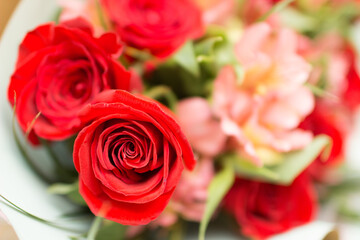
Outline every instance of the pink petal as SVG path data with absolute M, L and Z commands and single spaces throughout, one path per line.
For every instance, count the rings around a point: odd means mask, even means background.
M 178 119 L 179 123 L 189 140 L 194 149 L 200 153 L 209 156 L 214 156 L 220 153 L 223 148 L 225 144 L 226 139 L 226 135 L 222 131 L 220 127 L 220 123 L 214 119 L 209 105 L 205 99 L 197 97 L 184 100 L 178 103 L 177 110 Z
M 237 43 L 235 51 L 239 62 L 246 66 L 258 61 L 258 59 L 262 59 L 266 57 L 261 52 L 261 48 L 264 43 L 271 32 L 271 27 L 266 23 L 258 23 L 246 29 L 241 40 Z
M 276 150 L 280 151 L 285 152 L 303 149 L 305 147 L 309 144 L 310 144 L 313 138 L 313 134 L 309 131 L 306 131 L 298 129 L 290 132 L 285 132 L 275 137 L 272 145 Z

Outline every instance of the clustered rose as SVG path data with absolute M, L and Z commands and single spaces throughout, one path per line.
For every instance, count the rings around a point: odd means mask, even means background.
M 17 62 L 8 89 L 8 100 L 16 109 L 16 116 L 22 130 L 30 134 L 29 138 L 35 145 L 40 138 L 53 142 L 76 138 L 73 148 L 73 159 L 79 180 L 79 191 L 93 214 L 126 225 L 131 225 L 130 234 L 144 229 L 143 225 L 170 227 L 180 216 L 189 221 L 201 221 L 208 201 L 208 188 L 229 152 L 240 157 L 225 160 L 240 162 L 258 169 L 272 171 L 272 167 L 285 162 L 287 154 L 307 148 L 317 134 L 326 134 L 331 138 L 333 146 L 326 163 L 316 159 L 287 186 L 247 178 L 236 171 L 235 182 L 220 205 L 233 214 L 243 234 L 256 239 L 263 239 L 311 221 L 316 214 L 317 200 L 312 181 L 333 181 L 327 174 L 327 170 L 343 161 L 345 140 L 352 126 L 354 114 L 360 103 L 360 65 L 353 46 L 336 31 L 315 34 L 314 40 L 282 25 L 282 16 L 275 12 L 262 21 L 257 21 L 269 12 L 279 0 L 255 0 L 239 2 L 232 0 L 94 0 L 81 1 L 60 0 L 63 10 L 59 18 L 60 24 L 49 23 L 39 26 L 26 35 L 20 46 Z M 176 97 L 172 75 L 181 72 L 171 72 L 172 60 L 165 62 L 189 40 L 194 40 L 194 52 L 201 74 L 195 78 L 212 92 L 204 96 L 193 96 L 192 90 Z M 153 82 L 145 80 L 164 76 L 151 73 L 163 70 L 170 72 L 161 89 L 169 90 L 167 97 L 177 103 L 174 114 L 159 102 L 136 93 L 150 92 L 155 95 Z M 313 7 L 309 0 L 303 0 L 302 9 L 320 9 L 324 0 L 317 0 Z M 231 47 L 234 55 L 225 65 L 220 53 L 229 54 L 225 44 Z M 146 62 L 132 54 L 141 52 L 155 57 Z M 214 57 L 204 58 L 198 56 L 202 50 L 214 53 Z M 334 7 L 350 2 L 346 0 L 327 4 Z M 213 36 L 223 40 L 211 46 Z M 235 29 L 239 21 L 245 29 Z M 297 10 L 298 4 L 292 3 L 291 7 Z
M 114 34 L 107 33 L 97 38 L 93 36 L 91 27 L 83 19 L 75 19 L 56 26 L 51 23 L 40 26 L 28 33 L 20 45 L 17 63 L 8 90 L 8 99 L 13 106 L 16 100 L 16 112 L 21 128 L 26 132 L 38 113 L 39 115 L 31 129 L 39 137 L 52 140 L 60 140 L 65 139 L 78 132 L 81 126 L 78 114 L 82 107 L 91 102 L 96 95 L 104 90 L 114 88 L 128 90 L 131 76 L 129 72 L 111 56 L 119 54 L 122 47 Z
M 80 132 L 75 142 L 73 156 L 76 169 L 79 173 L 80 185 L 80 192 L 95 215 L 102 215 L 108 219 L 124 224 L 137 225 L 146 224 L 155 219 L 165 208 L 181 176 L 185 164 L 188 169 L 194 169 L 195 162 L 191 148 L 179 126 L 172 117 L 169 111 L 152 100 L 141 98 L 120 90 L 110 90 L 99 94 L 95 102 L 81 111 L 81 120 L 85 123 L 91 123 Z
M 125 43 L 130 46 L 138 49 L 150 51 L 153 55 L 161 58 L 166 57 L 175 52 L 186 40 L 200 37 L 204 33 L 202 18 L 202 14 L 198 7 L 190 0 L 135 0 L 102 0 L 105 9 L 113 23 L 117 32 Z

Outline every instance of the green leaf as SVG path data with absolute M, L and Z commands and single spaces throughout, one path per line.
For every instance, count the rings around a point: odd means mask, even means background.
M 208 197 L 206 205 L 204 214 L 200 224 L 199 233 L 199 240 L 205 240 L 205 234 L 207 226 L 213 214 L 222 200 L 233 184 L 235 177 L 235 173 L 232 166 L 228 161 L 224 161 L 224 165 L 221 171 L 217 173 L 211 182 L 208 189 Z
M 297 176 L 316 159 L 323 150 L 323 158 L 326 159 L 331 149 L 331 139 L 325 135 L 320 135 L 315 137 L 309 145 L 300 151 L 295 151 L 287 153 L 281 155 L 281 163 L 274 166 L 270 166 L 258 167 L 251 163 L 250 160 L 243 158 L 237 154 L 232 153 L 222 156 L 222 160 L 230 162 L 235 171 L 240 175 L 250 178 L 257 179 L 262 181 L 285 185 L 290 185 Z
M 279 176 L 279 180 L 277 182 L 281 184 L 290 185 L 297 176 L 315 160 L 324 149 L 324 153 L 326 156 L 331 148 L 331 140 L 328 136 L 324 135 L 319 135 L 313 139 L 312 143 L 300 151 L 296 151 L 285 154 L 282 164 L 272 167 L 271 170 L 275 172 Z
M 152 99 L 158 100 L 164 97 L 167 102 L 167 106 L 172 110 L 175 111 L 177 103 L 177 98 L 173 91 L 172 91 L 170 87 L 163 85 L 158 85 L 151 88 L 144 93 L 145 95 L 146 96 Z
M 75 182 L 70 184 L 58 183 L 52 185 L 48 188 L 48 192 L 49 192 L 53 194 L 66 195 L 71 201 L 80 205 L 86 206 L 87 205 L 85 201 L 82 197 L 79 192 L 79 185 L 78 181 Z
M 234 52 L 234 46 L 229 44 L 225 44 L 227 45 L 223 45 L 215 50 L 215 56 L 216 62 L 219 66 L 220 67 L 227 65 L 231 65 L 236 63 L 238 62 Z
M 173 60 L 186 70 L 191 73 L 195 76 L 197 77 L 200 75 L 200 71 L 198 63 L 196 59 L 193 43 L 192 41 L 187 41 L 177 53 L 173 56 Z
M 52 185 L 48 188 L 48 192 L 53 194 L 66 195 L 73 191 L 78 190 L 78 182 L 75 182 L 71 184 L 67 184 L 57 183 Z
M 261 179 L 262 180 L 274 182 L 279 181 L 279 177 L 278 174 L 271 170 L 265 167 L 258 167 L 251 163 L 249 160 L 241 158 L 239 155 L 235 154 L 230 154 L 223 157 L 223 161 L 230 161 L 236 173 L 251 178 Z
M 325 90 L 325 89 L 318 87 L 318 86 L 307 83 L 304 85 L 309 88 L 315 96 L 324 97 L 330 98 L 335 101 L 339 101 L 340 100 L 339 97 L 334 94 L 330 93 L 330 92 Z
M 279 14 L 281 21 L 284 25 L 288 27 L 296 30 L 299 32 L 311 31 L 317 28 L 317 20 L 314 16 L 310 15 L 307 15 L 294 8 L 289 7 L 280 12 Z
M 224 41 L 224 38 L 221 36 L 215 36 L 206 39 L 200 42 L 195 45 L 195 51 L 197 56 L 196 58 L 198 62 L 203 62 L 210 61 L 214 60 L 214 49 L 216 44 Z
M 110 221 L 106 221 L 102 227 L 100 229 L 97 234 L 95 239 L 98 240 L 117 240 L 124 239 L 126 231 L 126 226 L 120 224 L 115 222 Z
M 270 16 L 274 13 L 279 12 L 282 10 L 295 0 L 283 0 L 274 5 L 268 12 L 258 19 L 258 22 L 264 21 Z

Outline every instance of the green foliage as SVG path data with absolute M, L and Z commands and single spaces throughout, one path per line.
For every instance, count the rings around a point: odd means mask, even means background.
M 232 165 L 237 174 L 245 176 L 251 178 L 260 179 L 266 181 L 270 181 L 274 182 L 279 181 L 279 176 L 273 171 L 265 167 L 258 167 L 256 166 L 247 159 L 241 158 L 242 157 L 235 153 L 233 154 L 229 154 L 224 156 L 221 160 L 223 161 L 227 161 L 231 162 Z
M 220 203 L 233 184 L 235 177 L 235 173 L 233 169 L 232 165 L 227 162 L 224 162 L 223 167 L 216 175 L 211 182 L 208 189 L 208 199 L 206 205 L 204 214 L 200 224 L 199 233 L 199 240 L 205 240 L 205 234 L 207 226 L 213 214 L 218 207 Z
M 344 36 L 347 36 L 350 30 L 351 24 L 357 17 L 360 9 L 355 3 L 350 1 L 335 7 L 331 0 L 319 7 L 314 8 L 311 4 L 311 1 L 298 1 L 299 7 L 295 8 L 293 7 L 289 7 L 280 12 L 279 15 L 282 23 L 287 26 L 309 36 L 309 37 L 314 38 L 330 32 L 337 32 Z
M 198 62 L 208 62 L 215 61 L 215 46 L 219 43 L 223 42 L 224 41 L 224 37 L 220 36 L 214 36 L 205 39 L 201 41 L 195 45 L 195 52 L 197 57 L 196 58 Z
M 80 205 L 84 206 L 88 206 L 87 205 L 85 201 L 82 197 L 79 192 L 79 185 L 78 181 L 75 182 L 70 184 L 58 183 L 51 185 L 48 189 L 49 192 L 53 194 L 63 195 L 67 197 L 73 202 Z
M 281 1 L 277 3 L 264 15 L 259 19 L 257 20 L 260 21 L 264 21 L 270 16 L 275 13 L 279 12 L 289 5 L 291 3 L 295 1 L 296 0 L 284 0 L 282 1 Z
M 331 140 L 328 136 L 324 135 L 320 135 L 315 137 L 312 142 L 308 146 L 303 149 L 299 151 L 295 151 L 283 154 L 281 157 L 281 163 L 274 166 L 270 166 L 258 167 L 252 164 L 249 160 L 241 158 L 238 154 L 229 154 L 225 155 L 220 159 L 223 161 L 227 161 L 231 163 L 237 174 L 262 181 L 285 185 L 290 185 L 297 176 L 318 157 L 320 153 L 324 150 L 324 154 L 330 153 L 329 152 L 331 144 Z
M 163 85 L 159 85 L 152 88 L 145 92 L 144 95 L 150 98 L 160 101 L 160 103 L 163 98 L 166 102 L 165 105 L 169 107 L 172 111 L 176 111 L 175 110 L 177 102 L 177 97 L 169 87 Z
M 104 221 L 103 225 L 99 230 L 97 234 L 95 239 L 98 240 L 119 240 L 124 239 L 126 231 L 126 226 L 120 224 L 115 222 L 109 221 Z
M 193 42 L 191 41 L 187 41 L 178 52 L 173 55 L 172 59 L 182 67 L 190 73 L 197 77 L 200 75 L 200 71 L 199 66 L 197 62 L 194 50 Z
M 211 96 L 212 90 L 212 84 L 217 75 L 219 69 L 224 66 L 229 64 L 235 66 L 237 71 L 236 72 L 242 75 L 242 69 L 235 58 L 233 45 L 229 43 L 228 38 L 225 32 L 215 27 L 211 27 L 207 34 L 201 39 L 195 42 L 190 41 L 184 44 L 184 45 L 172 58 L 161 64 L 152 72 L 146 76 L 145 84 L 148 84 L 147 88 L 149 93 L 154 88 L 160 85 L 168 87 L 175 95 L 179 99 L 195 96 L 207 98 Z
M 314 161 L 324 149 L 324 155 L 329 154 L 331 147 L 331 140 L 328 136 L 324 135 L 320 135 L 315 137 L 311 144 L 310 144 L 301 151 L 296 151 L 284 154 L 284 159 L 282 163 L 270 168 L 273 171 L 280 177 L 277 183 L 281 184 L 290 185 L 296 177 Z M 329 156 L 323 156 L 323 159 L 325 159 Z

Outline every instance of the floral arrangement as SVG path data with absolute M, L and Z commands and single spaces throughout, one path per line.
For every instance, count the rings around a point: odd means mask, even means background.
M 348 0 L 283 0 L 171 0 L 60 0 L 61 9 L 54 22 L 43 24 L 27 33 L 19 47 L 17 62 L 8 89 L 8 100 L 13 108 L 18 125 L 13 127 L 15 138 L 26 160 L 41 178 L 48 183 L 50 192 L 66 196 L 94 220 L 89 232 L 72 236 L 72 239 L 149 239 L 151 235 L 158 239 L 182 239 L 187 225 L 199 223 L 199 239 L 204 239 L 209 221 L 225 222 L 228 230 L 252 239 L 264 239 L 310 222 L 316 218 L 320 203 L 324 203 L 355 182 L 348 178 L 351 172 L 344 167 L 346 138 L 353 131 L 356 112 L 360 102 L 359 34 L 360 2 Z M 54 167 L 51 171 L 41 167 L 43 159 L 38 159 L 32 152 L 33 148 L 46 151 Z M 338 216 L 347 217 L 343 204 L 335 207 Z

